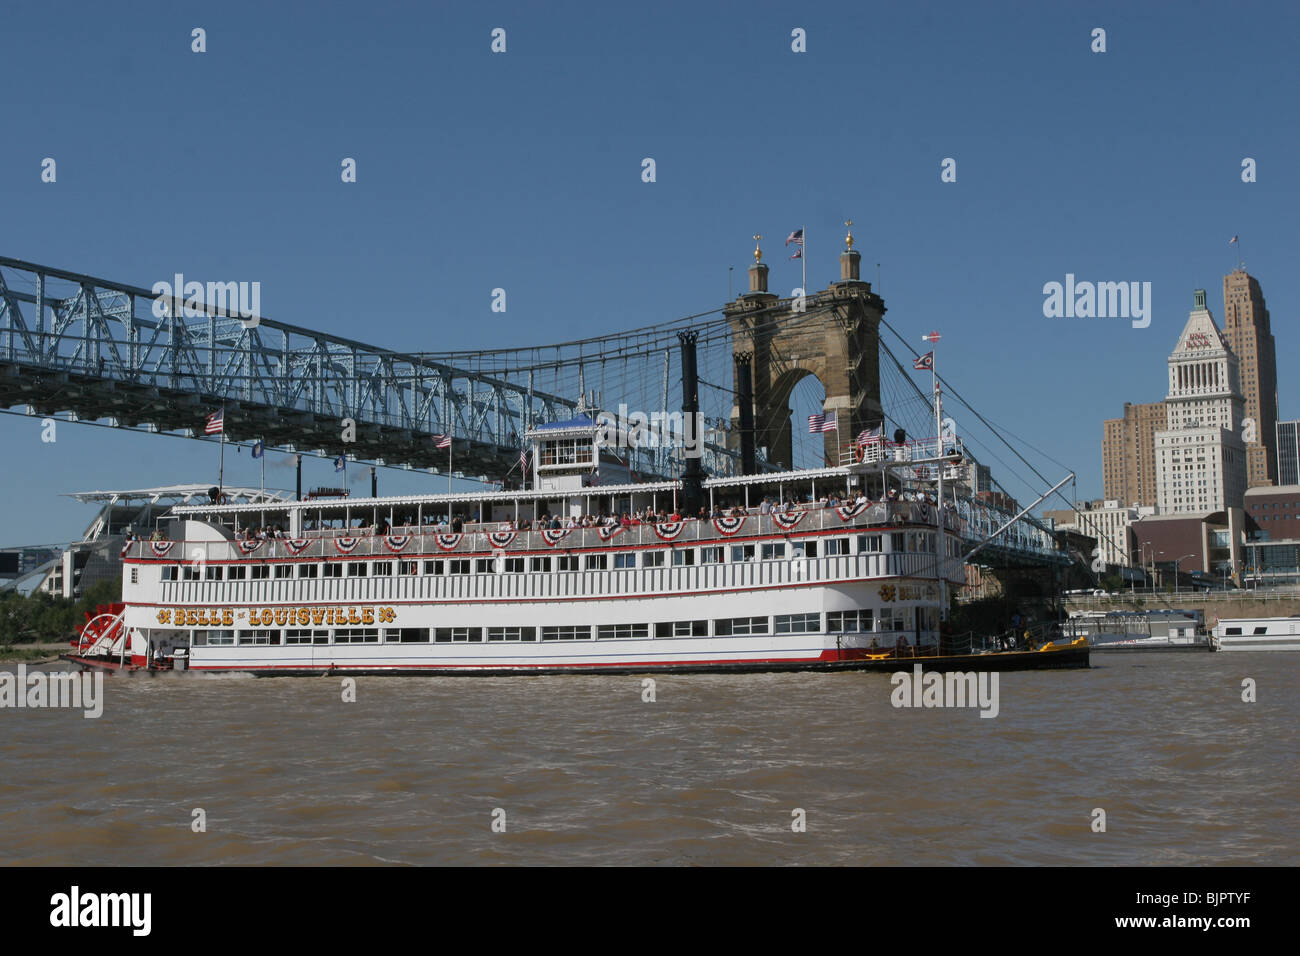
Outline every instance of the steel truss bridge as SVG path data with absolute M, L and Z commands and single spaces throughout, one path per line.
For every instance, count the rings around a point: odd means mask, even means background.
M 734 404 L 730 328 L 719 310 L 640 329 L 552 346 L 431 354 L 398 352 L 258 316 L 245 319 L 234 309 L 177 291 L 177 299 L 163 298 L 150 289 L 0 256 L 0 408 L 22 408 L 32 415 L 66 414 L 73 420 L 202 438 L 206 415 L 223 407 L 227 441 L 263 440 L 268 447 L 333 455 L 437 473 L 448 465 L 447 451 L 437 448 L 436 436 L 453 435 L 452 461 L 458 475 L 518 476 L 518 461 L 527 431 L 540 424 L 571 419 L 586 405 L 600 407 L 607 393 L 632 408 L 655 409 L 667 418 L 678 405 L 680 374 L 675 362 L 678 330 L 699 329 L 701 402 L 705 416 L 704 473 L 722 477 L 739 472 L 739 456 L 726 435 Z M 1061 561 L 1045 526 L 1028 516 L 1003 533 L 993 548 L 1002 562 L 1039 565 Z M 641 476 L 673 477 L 683 471 L 679 435 L 619 452 Z M 899 376 L 883 398 L 894 410 L 892 419 L 923 435 L 932 408 L 890 352 Z M 962 508 L 972 530 L 992 531 L 983 504 L 972 502 Z M 815 322 L 817 309 L 800 318 Z

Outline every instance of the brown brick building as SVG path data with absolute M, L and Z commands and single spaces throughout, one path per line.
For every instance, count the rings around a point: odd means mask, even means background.
M 1117 500 L 1124 506 L 1155 506 L 1157 502 L 1155 459 L 1155 432 L 1166 428 L 1166 406 L 1163 401 L 1143 404 L 1125 403 L 1124 418 L 1105 420 L 1103 435 L 1103 477 L 1105 498 Z
M 1277 369 L 1274 337 L 1271 331 L 1269 314 L 1258 280 L 1240 268 L 1224 276 L 1224 338 L 1239 360 L 1240 388 L 1245 398 L 1245 416 L 1254 421 L 1254 441 L 1247 441 L 1247 470 L 1248 488 L 1277 484 Z M 1250 430 L 1245 428 L 1243 437 L 1250 437 Z

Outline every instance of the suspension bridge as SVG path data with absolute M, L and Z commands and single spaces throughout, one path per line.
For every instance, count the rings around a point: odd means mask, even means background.
M 206 415 L 223 408 L 226 441 L 263 441 L 268 446 L 438 473 L 449 461 L 436 440 L 451 435 L 456 472 L 506 478 L 516 472 L 525 434 L 539 424 L 569 420 L 581 412 L 623 406 L 668 424 L 681 397 L 678 333 L 691 332 L 698 351 L 703 472 L 717 476 L 794 467 L 790 397 L 798 381 L 811 374 L 826 386 L 825 410 L 840 417 L 836 434 L 823 437 L 826 467 L 870 420 L 917 437 L 934 433 L 933 405 L 908 370 L 916 352 L 907 346 L 897 352 L 882 340 L 884 304 L 858 276 L 851 240 L 840 283 L 795 301 L 766 293 L 766 269 L 756 253 L 749 291 L 724 307 L 646 327 L 552 345 L 436 353 L 399 352 L 244 312 L 227 301 L 206 301 L 203 288 L 163 295 L 153 289 L 0 256 L 0 406 L 40 417 L 63 413 L 72 420 L 203 439 Z M 967 450 L 970 472 L 980 476 L 957 503 L 971 536 L 991 533 L 1016 513 L 1015 503 Z M 1026 515 L 1001 532 L 994 546 L 1002 561 L 1035 565 L 1066 562 L 1046 526 Z M 681 436 L 662 426 L 627 453 L 630 469 L 644 476 L 673 477 L 684 472 L 686 457 Z M 747 459 L 741 432 L 750 397 L 759 413 Z M 747 392 L 751 366 L 756 392 Z

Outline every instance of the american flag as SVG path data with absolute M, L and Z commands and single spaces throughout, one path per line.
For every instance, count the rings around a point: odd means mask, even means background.
M 450 435 L 442 434 L 432 436 L 437 448 L 449 448 L 452 443 L 452 439 Z
M 801 228 L 792 232 L 786 240 L 785 245 L 787 246 L 793 243 L 803 246 L 804 244 L 804 230 Z
M 521 449 L 519 460 L 521 471 L 526 472 L 528 468 L 528 461 L 529 457 L 527 449 Z
M 334 461 L 334 468 L 336 472 L 341 472 L 345 470 L 346 464 L 346 459 L 344 455 L 339 455 Z
M 834 413 L 828 416 L 821 413 L 809 415 L 808 420 L 810 433 L 825 432 L 833 431 L 837 430 L 837 422 Z
M 209 414 L 206 418 L 205 425 L 205 434 L 209 435 L 214 434 L 221 434 L 224 430 L 223 419 L 224 421 L 224 409 Z
M 883 437 L 883 426 L 876 426 L 878 427 L 866 429 L 859 433 L 856 439 L 857 444 L 864 444 L 873 440 Z
M 803 249 L 801 245 L 800 247 L 795 250 L 797 251 L 788 258 L 792 259 L 801 259 L 803 256 Z
M 917 358 L 914 362 L 914 370 L 933 370 L 933 350 Z
M 1229 244 L 1239 243 L 1239 236 L 1235 235 L 1229 240 Z

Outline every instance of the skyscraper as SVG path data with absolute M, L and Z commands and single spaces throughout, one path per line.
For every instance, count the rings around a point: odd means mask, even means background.
M 1206 305 L 1205 290 L 1195 290 L 1195 303 L 1176 347 L 1168 358 L 1169 390 L 1166 400 L 1167 425 L 1155 435 L 1158 506 L 1162 515 L 1207 513 L 1242 507 L 1247 484 L 1246 452 L 1241 433 L 1244 405 L 1238 382 L 1238 359 L 1224 339 Z
M 1150 403 L 1125 403 L 1123 418 L 1105 420 L 1103 424 L 1103 477 L 1105 498 L 1118 501 L 1125 507 L 1156 505 L 1158 500 L 1155 469 L 1155 434 L 1166 427 L 1167 417 L 1165 401 Z
M 1243 437 L 1246 441 L 1248 487 L 1277 484 L 1277 370 L 1274 338 L 1271 331 L 1269 315 L 1258 280 L 1240 268 L 1224 276 L 1224 322 L 1223 337 L 1238 359 L 1240 374 L 1240 389 L 1245 401 L 1245 415 L 1248 420 L 1243 426 Z
M 1278 421 L 1276 438 L 1277 448 L 1277 476 L 1279 485 L 1300 485 L 1300 420 Z

